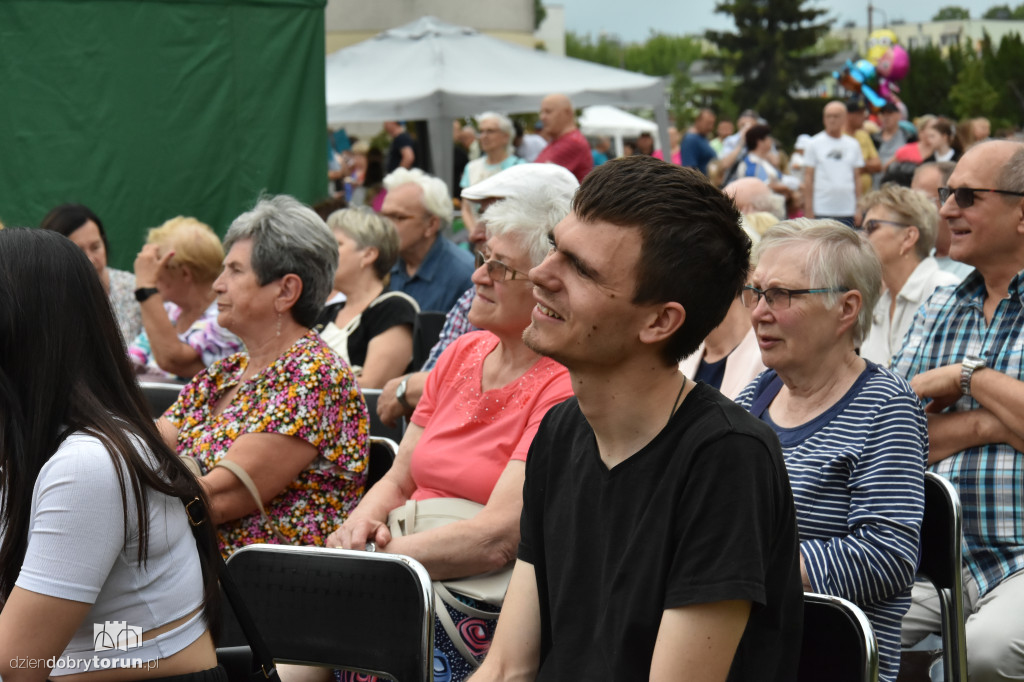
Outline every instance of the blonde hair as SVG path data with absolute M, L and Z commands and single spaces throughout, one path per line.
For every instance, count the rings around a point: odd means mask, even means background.
M 174 251 L 174 255 L 169 262 L 169 266 L 187 268 L 197 282 L 211 285 L 221 272 L 225 252 L 220 240 L 209 226 L 192 217 L 177 216 L 148 231 L 146 243 L 159 245 Z
M 881 289 L 881 265 L 873 247 L 854 230 L 834 220 L 818 220 L 800 218 L 781 222 L 769 228 L 755 248 L 755 259 L 759 260 L 767 252 L 775 248 L 793 246 L 804 249 L 809 288 L 842 289 L 861 292 L 862 305 L 852 330 L 854 345 L 859 346 L 870 330 L 873 310 L 879 298 Z M 839 293 L 827 293 L 825 297 L 828 305 L 833 306 L 838 300 Z
M 751 228 L 756 235 L 756 239 L 752 236 L 752 241 L 756 244 L 769 228 L 781 221 L 774 213 L 763 211 L 746 214 L 742 216 L 743 221 Z M 747 234 L 750 235 L 750 230 Z
M 368 207 L 354 207 L 336 210 L 327 217 L 327 226 L 333 230 L 342 232 L 354 241 L 360 249 L 371 247 L 378 249 L 378 256 L 373 264 L 374 272 L 379 280 L 387 284 L 390 278 L 390 270 L 397 261 L 399 253 L 399 236 L 393 223 L 388 219 L 378 214 Z
M 904 222 L 917 227 L 919 236 L 914 248 L 919 260 L 927 258 L 935 244 L 938 220 L 938 212 L 932 200 L 920 192 L 892 183 L 887 183 L 878 190 L 870 193 L 863 198 L 861 204 L 862 210 L 865 212 L 878 205 L 897 215 L 897 222 Z

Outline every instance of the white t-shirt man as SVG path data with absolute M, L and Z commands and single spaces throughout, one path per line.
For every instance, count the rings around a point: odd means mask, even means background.
M 856 211 L 856 180 L 859 169 L 865 166 L 859 143 L 854 138 L 844 134 L 837 138 L 822 131 L 812 137 L 805 150 L 804 157 L 804 167 L 814 169 L 813 184 L 813 207 L 815 218 L 831 217 L 852 218 Z

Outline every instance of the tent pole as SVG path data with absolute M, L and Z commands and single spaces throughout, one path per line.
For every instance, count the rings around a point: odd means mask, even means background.
M 453 166 L 453 148 L 454 142 L 453 137 L 452 120 L 447 117 L 429 118 L 428 132 L 429 142 L 431 147 L 432 173 L 444 181 L 452 196 L 458 196 L 459 188 L 452 186 Z
M 667 110 L 664 95 L 654 104 L 654 110 L 655 120 L 658 125 L 658 133 L 663 157 L 666 161 L 671 162 L 671 152 L 668 134 L 669 121 L 668 120 Z

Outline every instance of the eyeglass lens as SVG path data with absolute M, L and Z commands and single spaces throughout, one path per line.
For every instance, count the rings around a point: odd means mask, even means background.
M 478 251 L 475 257 L 476 267 L 486 266 L 488 277 L 495 281 L 505 281 L 509 268 L 499 261 L 487 258 L 484 254 Z

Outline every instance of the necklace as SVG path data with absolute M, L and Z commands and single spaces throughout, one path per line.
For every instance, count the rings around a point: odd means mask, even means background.
M 669 418 L 666 424 L 666 428 L 667 427 L 678 408 L 680 400 L 687 383 L 687 379 L 685 375 L 683 375 L 683 381 L 673 405 L 672 409 L 670 413 Z

